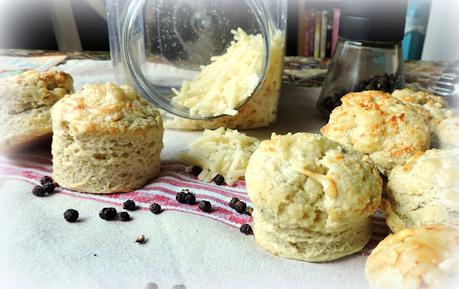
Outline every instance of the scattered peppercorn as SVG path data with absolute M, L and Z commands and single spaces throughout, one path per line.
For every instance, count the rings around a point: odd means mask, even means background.
M 99 217 L 107 221 L 114 220 L 117 216 L 117 212 L 115 208 L 111 207 L 106 207 L 108 208 L 103 208 L 99 213 Z
M 119 212 L 117 216 L 117 219 L 120 221 L 127 222 L 125 221 L 130 221 L 131 219 L 131 218 L 128 212 L 122 211 L 124 212 Z
M 66 221 L 72 223 L 77 221 L 79 216 L 79 214 L 77 210 L 73 209 L 67 209 L 64 213 L 64 217 Z
M 134 201 L 129 199 L 127 200 L 123 203 L 123 209 L 130 211 L 132 211 L 136 210 L 136 205 Z
M 203 211 L 208 213 L 212 211 L 212 207 L 210 202 L 205 200 L 201 200 L 199 206 L 199 208 Z
M 54 183 L 50 182 L 46 183 L 43 184 L 43 188 L 45 192 L 45 193 L 50 194 L 54 192 L 55 188 L 55 187 Z
M 53 179 L 52 178 L 48 176 L 45 176 L 40 179 L 40 183 L 43 185 L 46 183 L 53 183 Z
M 201 173 L 203 169 L 201 167 L 197 166 L 193 166 L 191 169 L 191 173 L 196 176 L 197 176 Z
M 149 207 L 150 212 L 152 212 L 154 214 L 159 214 L 163 211 L 162 210 L 160 205 L 156 203 L 152 203 Z
M 41 186 L 35 186 L 32 190 L 32 194 L 38 197 L 42 197 L 45 196 L 45 192 L 43 187 Z
M 193 193 L 189 192 L 187 193 L 186 193 L 184 198 L 185 202 L 186 203 L 192 205 L 194 205 L 196 201 L 196 197 Z
M 252 227 L 248 224 L 242 224 L 240 228 L 240 232 L 246 235 L 252 235 L 253 233 Z
M 146 240 L 144 235 L 140 235 L 137 237 L 135 242 L 142 244 L 145 243 Z
M 234 210 L 240 214 L 243 214 L 246 210 L 246 203 L 242 201 L 237 201 L 234 206 Z
M 251 216 L 252 216 L 253 208 L 249 206 L 247 206 L 245 212 L 246 215 Z
M 213 179 L 213 180 L 215 183 L 215 184 L 219 185 L 223 185 L 225 182 L 225 180 L 223 176 L 219 174 L 217 174 Z
M 238 198 L 234 197 L 234 199 L 233 197 L 229 203 L 229 206 L 234 209 L 234 206 L 236 202 L 240 201 Z
M 182 192 L 177 193 L 176 198 L 176 200 L 180 203 L 186 203 L 185 199 L 186 193 L 182 191 Z

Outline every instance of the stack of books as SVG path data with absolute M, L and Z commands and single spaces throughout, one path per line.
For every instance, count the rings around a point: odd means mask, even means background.
M 327 9 L 308 8 L 300 13 L 299 25 L 304 25 L 298 30 L 304 35 L 300 35 L 299 40 L 299 55 L 303 56 L 321 58 L 330 57 L 333 55 L 338 37 L 340 10 L 339 8 Z

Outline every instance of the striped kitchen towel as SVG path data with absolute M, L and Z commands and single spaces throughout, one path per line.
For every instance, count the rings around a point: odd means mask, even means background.
M 252 218 L 244 214 L 239 214 L 230 208 L 228 204 L 232 198 L 236 197 L 252 206 L 246 191 L 244 180 L 239 181 L 232 186 L 219 186 L 213 183 L 202 182 L 193 175 L 185 171 L 186 165 L 179 163 L 162 163 L 160 176 L 152 181 L 143 188 L 133 191 L 119 194 L 99 195 L 90 194 L 73 191 L 62 188 L 57 188 L 56 193 L 90 201 L 95 201 L 121 207 L 124 201 L 128 199 L 134 200 L 141 210 L 148 210 L 150 203 L 157 202 L 165 211 L 177 211 L 196 215 L 211 219 L 236 228 L 245 223 L 251 223 Z M 20 154 L 8 157 L 0 155 L 0 178 L 20 180 L 37 186 L 41 177 L 52 175 L 52 163 L 50 154 L 36 154 Z M 367 255 L 375 245 L 389 233 L 384 217 L 379 210 L 373 215 L 373 235 L 368 245 L 361 253 Z M 209 213 L 202 212 L 197 205 L 192 206 L 178 203 L 175 198 L 176 194 L 184 189 L 188 189 L 196 195 L 197 200 L 208 200 L 212 203 L 213 211 Z

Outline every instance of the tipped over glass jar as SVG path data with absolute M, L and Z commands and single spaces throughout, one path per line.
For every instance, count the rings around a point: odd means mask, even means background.
M 133 1 L 121 0 L 108 0 L 108 19 L 112 60 L 119 83 L 128 83 L 136 87 L 144 98 L 162 110 L 166 127 L 170 128 L 191 130 L 222 127 L 237 128 L 253 128 L 266 126 L 275 121 L 282 77 L 286 20 L 286 0 L 137 0 Z

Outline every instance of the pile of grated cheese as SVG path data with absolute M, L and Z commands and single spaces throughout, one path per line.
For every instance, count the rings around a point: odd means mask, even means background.
M 235 130 L 227 129 L 221 127 L 215 130 L 204 130 L 201 136 L 196 140 L 190 144 L 188 152 L 180 154 L 181 159 L 191 165 L 202 167 L 202 172 L 198 175 L 198 179 L 209 182 L 218 174 L 222 175 L 229 186 L 238 180 L 244 177 L 246 168 L 251 155 L 257 148 L 259 144 L 259 140 L 248 136 Z
M 240 28 L 231 31 L 234 35 L 234 39 L 224 55 L 212 57 L 209 65 L 202 67 L 197 77 L 190 81 L 184 81 L 180 90 L 172 89 L 175 95 L 172 99 L 172 103 L 177 106 L 183 106 L 189 109 L 190 115 L 207 117 L 209 116 L 228 115 L 235 116 L 238 112 L 235 108 L 252 94 L 259 82 L 263 66 L 265 55 L 265 51 L 263 38 L 261 34 L 253 35 L 249 35 Z

